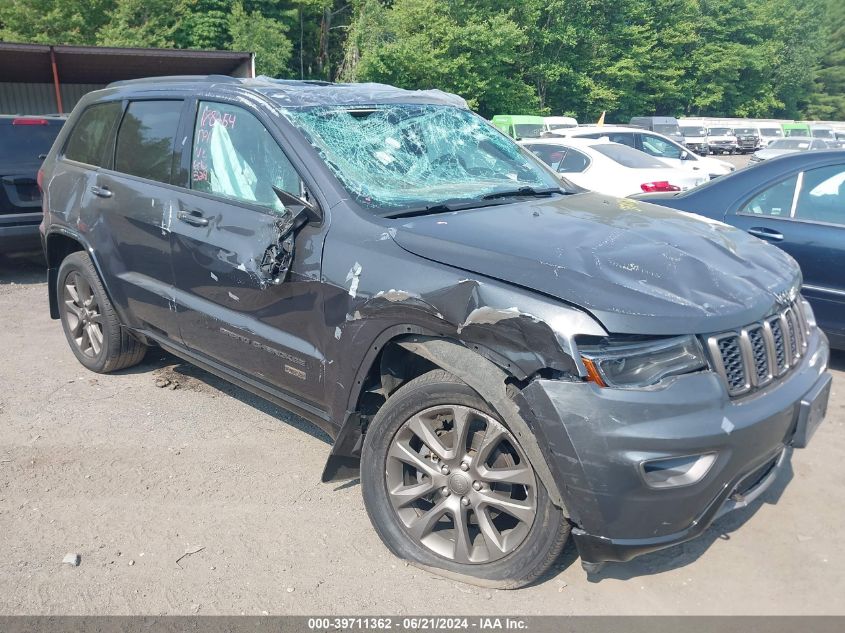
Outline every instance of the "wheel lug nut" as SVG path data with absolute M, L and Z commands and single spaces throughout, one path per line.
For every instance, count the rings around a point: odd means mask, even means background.
M 465 462 L 462 462 L 460 468 L 462 469 L 460 470 L 466 471 L 469 469 L 469 465 Z
M 448 466 L 444 465 L 441 468 L 441 473 L 445 475 L 448 475 L 450 472 L 450 470 Z
M 461 504 L 464 506 L 468 506 L 470 505 L 470 501 L 467 497 L 463 497 L 461 500 Z
M 449 488 L 444 486 L 441 490 L 441 492 L 443 495 L 444 496 L 449 496 Z
M 482 486 L 482 485 L 480 482 L 476 481 L 472 484 L 473 489 L 477 491 L 481 490 Z

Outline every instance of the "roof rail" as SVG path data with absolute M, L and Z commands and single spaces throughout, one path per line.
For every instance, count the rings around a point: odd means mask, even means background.
M 243 79 L 225 75 L 215 75 L 180 75 L 147 77 L 134 79 L 120 80 L 109 83 L 106 87 L 113 87 L 129 85 L 140 85 L 152 83 L 188 83 L 206 81 L 206 82 L 227 83 L 240 83 Z

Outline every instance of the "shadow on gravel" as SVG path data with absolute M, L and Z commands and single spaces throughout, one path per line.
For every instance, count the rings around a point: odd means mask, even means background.
M 845 351 L 841 350 L 831 350 L 831 354 L 830 361 L 829 365 L 831 369 L 842 371 L 845 371 Z
M 139 365 L 115 373 L 122 374 L 148 374 L 150 379 L 158 387 L 163 389 L 193 391 L 210 393 L 219 392 L 236 399 L 267 415 L 271 416 L 292 427 L 330 445 L 334 442 L 327 434 L 307 420 L 291 412 L 178 358 L 158 348 L 151 348 Z
M 40 250 L 22 252 L 0 253 L 0 285 L 13 284 L 36 284 L 46 282 L 47 277 L 46 270 L 46 265 L 43 254 Z
M 695 561 L 717 540 L 730 540 L 732 532 L 742 527 L 756 512 L 764 504 L 776 504 L 787 486 L 793 477 L 790 454 L 783 466 L 783 470 L 773 484 L 763 495 L 748 506 L 731 512 L 713 523 L 704 533 L 690 541 L 666 549 L 641 556 L 627 563 L 608 563 L 606 567 L 598 573 L 588 575 L 589 582 L 597 583 L 604 579 L 628 580 L 637 577 L 653 575 L 683 567 Z

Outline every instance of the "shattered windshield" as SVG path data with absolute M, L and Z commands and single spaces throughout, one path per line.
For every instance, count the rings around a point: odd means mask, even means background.
M 446 105 L 392 104 L 367 107 L 322 106 L 284 109 L 283 113 L 306 137 L 342 184 L 362 206 L 388 213 L 455 202 L 481 201 L 484 196 L 528 188 L 538 190 L 561 187 L 561 182 L 514 142 L 470 111 Z

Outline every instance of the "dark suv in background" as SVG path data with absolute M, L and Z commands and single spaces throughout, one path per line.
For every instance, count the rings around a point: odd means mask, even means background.
M 751 153 L 760 148 L 761 142 L 760 131 L 754 127 L 735 127 L 734 132 L 737 143 L 737 150 L 743 154 Z
M 463 99 L 438 91 L 408 91 L 377 84 L 332 84 L 278 80 L 185 77 L 126 82 L 89 94 L 79 103 L 44 164 L 45 220 L 43 226 L 51 316 L 60 320 L 72 351 L 85 367 L 103 373 L 135 365 L 154 344 L 310 419 L 334 438 L 323 481 L 360 477 L 364 503 L 375 528 L 393 553 L 427 569 L 495 587 L 516 587 L 532 581 L 551 566 L 571 534 L 587 570 L 691 539 L 722 514 L 750 503 L 772 484 L 794 447 L 805 446 L 824 415 L 830 388 L 827 342 L 800 293 L 801 273 L 790 256 L 732 227 L 673 210 L 578 190 L 465 106 Z
M 66 120 L 62 117 L 42 116 L 0 116 L 0 253 L 39 247 L 39 227 L 42 217 L 41 196 L 37 180 L 38 170 Z

